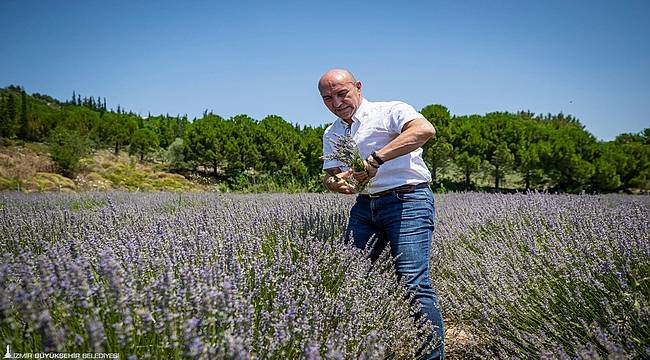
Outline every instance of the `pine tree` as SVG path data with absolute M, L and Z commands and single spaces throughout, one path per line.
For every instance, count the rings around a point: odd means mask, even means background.
M 27 95 L 23 88 L 21 91 L 21 113 L 19 125 L 18 137 L 19 139 L 28 140 L 29 136 L 28 120 L 27 113 Z
M 73 89 L 72 101 L 70 103 L 74 105 L 75 103 L 76 105 L 76 94 L 74 90 Z
M 81 106 L 82 104 L 82 102 L 80 94 L 77 94 L 77 99 L 76 104 L 77 106 Z

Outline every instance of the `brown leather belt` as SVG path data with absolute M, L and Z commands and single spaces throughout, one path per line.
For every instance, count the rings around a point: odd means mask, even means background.
M 414 185 L 404 185 L 372 194 L 360 194 L 360 196 L 367 196 L 371 198 L 376 198 L 388 195 L 395 193 L 400 194 L 413 192 L 417 189 L 426 188 L 430 187 L 428 183 L 421 183 Z

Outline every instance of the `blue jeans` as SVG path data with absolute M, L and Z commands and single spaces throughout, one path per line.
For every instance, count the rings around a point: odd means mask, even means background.
M 435 214 L 433 194 L 429 188 L 425 186 L 410 193 L 393 193 L 375 198 L 365 195 L 358 195 L 356 203 L 351 210 L 346 235 L 348 241 L 352 240 L 355 247 L 365 249 L 370 239 L 374 234 L 376 241 L 370 255 L 374 262 L 389 243 L 391 254 L 396 259 L 395 270 L 398 278 L 404 278 L 409 289 L 421 306 L 420 312 L 417 317 L 426 316 L 434 325 L 440 345 L 422 359 L 444 359 L 444 347 L 442 343 L 444 336 L 443 322 L 436 292 L 432 286 L 429 274 L 429 258 Z M 429 337 L 429 342 L 434 341 L 433 337 Z

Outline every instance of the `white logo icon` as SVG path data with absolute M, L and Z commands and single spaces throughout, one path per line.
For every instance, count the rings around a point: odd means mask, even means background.
M 4 356 L 5 359 L 8 359 L 12 357 L 10 351 L 10 347 L 8 344 L 6 347 L 7 351 L 6 349 L 6 354 Z

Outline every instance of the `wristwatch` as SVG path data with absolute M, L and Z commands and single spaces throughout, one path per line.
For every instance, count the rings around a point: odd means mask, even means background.
M 366 160 L 367 163 L 374 168 L 377 169 L 381 166 L 380 165 L 373 156 L 369 156 L 368 157 Z
M 370 155 L 377 163 L 379 166 L 383 165 L 385 161 L 379 157 L 379 156 L 376 151 L 373 151 Z

